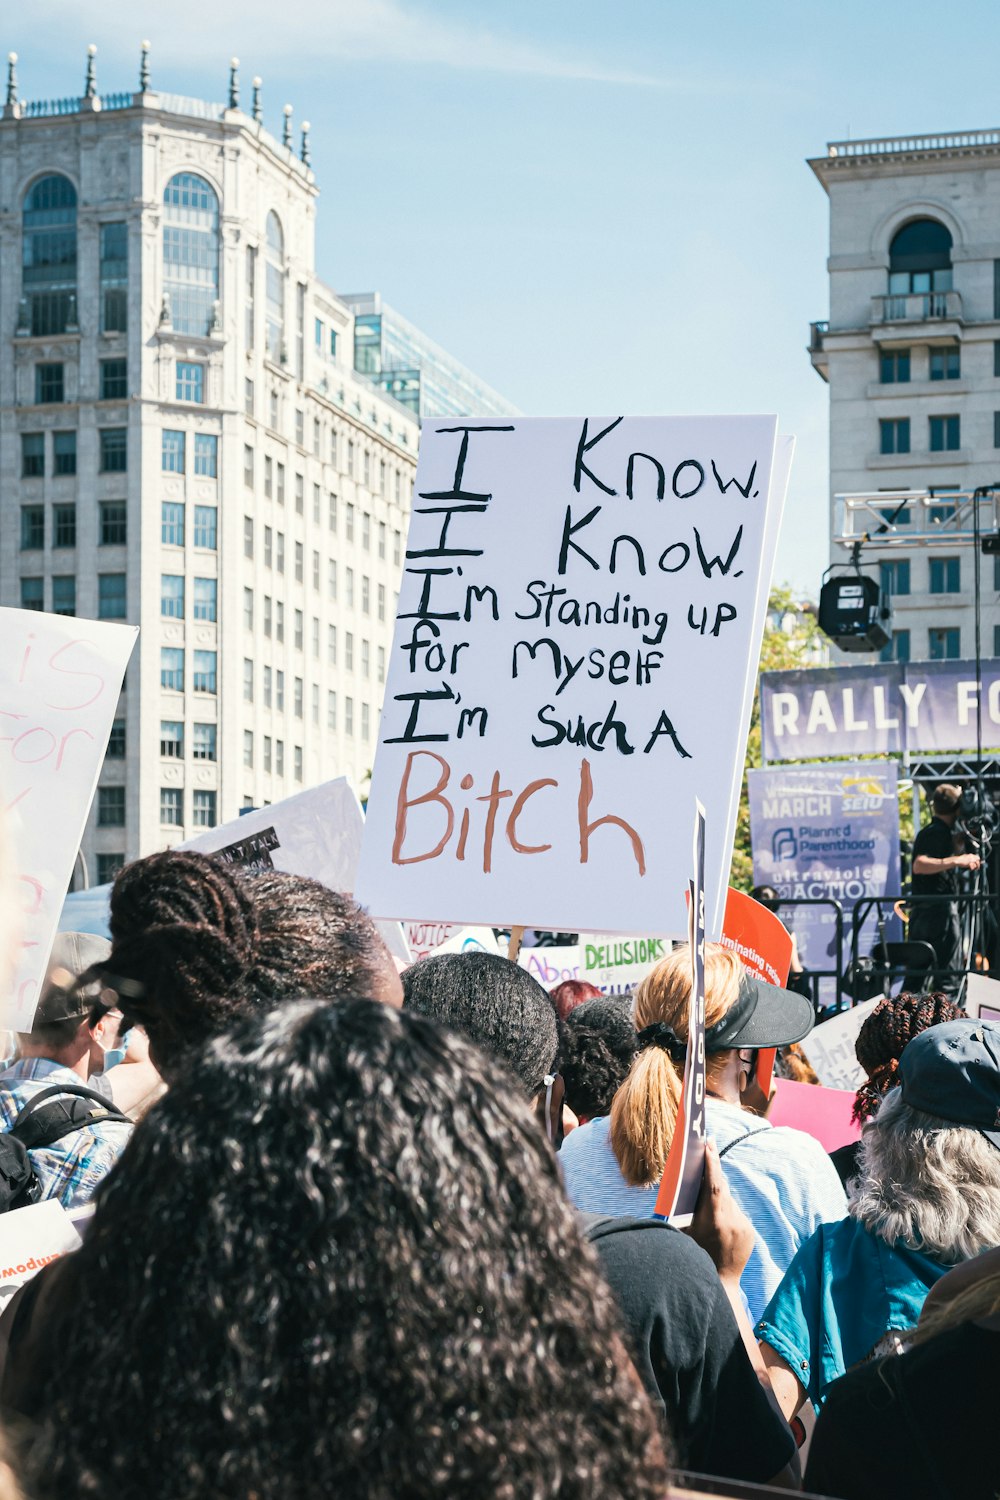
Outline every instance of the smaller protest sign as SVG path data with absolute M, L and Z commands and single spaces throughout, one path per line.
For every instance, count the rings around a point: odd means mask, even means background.
M 983 975 L 969 972 L 967 979 L 965 1013 L 971 1018 L 1000 1022 L 1000 983 Z
M 505 956 L 507 946 L 499 944 L 492 928 L 469 926 L 460 928 L 445 942 L 427 956 L 435 957 L 442 954 L 463 953 L 474 951 L 483 952 L 498 956 Z
M 622 993 L 633 989 L 672 948 L 668 938 L 642 934 L 616 936 L 600 933 L 581 933 L 580 938 L 580 978 L 594 985 L 606 994 Z
M 407 921 L 403 924 L 403 933 L 413 961 L 424 958 L 447 942 L 454 934 L 460 931 L 460 925 L 454 923 Z
M 583 978 L 580 968 L 580 949 L 578 945 L 561 947 L 522 948 L 518 961 L 545 989 L 551 989 L 567 980 L 577 980 Z
M 864 1081 L 866 1076 L 856 1056 L 855 1043 L 862 1024 L 880 1002 L 881 996 L 845 1011 L 818 1025 L 799 1045 L 823 1085 L 837 1089 L 855 1091 Z
M 694 877 L 690 884 L 689 938 L 692 966 L 692 984 L 688 1023 L 688 1039 L 681 1095 L 673 1137 L 658 1192 L 653 1216 L 667 1219 L 679 1229 L 689 1225 L 693 1217 L 703 1177 L 706 1135 L 705 1080 L 706 1064 L 705 1041 L 705 953 L 706 943 L 705 870 L 705 810 L 697 801 L 694 834 Z
M 781 988 L 786 984 L 793 950 L 792 936 L 774 913 L 746 893 L 730 888 L 727 895 L 721 943 L 737 952 L 749 972 L 766 983 Z M 759 1051 L 757 1059 L 757 1082 L 765 1098 L 769 1095 L 776 1053 L 776 1048 L 766 1048 Z
M 135 627 L 3 607 L 0 611 L 0 693 L 4 728 L 0 738 L 0 776 L 20 890 L 20 950 L 12 983 L 3 986 L 11 998 L 3 1021 L 19 1032 L 30 1030 L 63 899 L 69 885 L 117 707 L 124 672 L 138 633 Z
M 214 828 L 179 846 L 183 849 L 208 854 L 252 870 L 273 869 L 309 877 L 334 890 L 351 895 L 354 891 L 365 819 L 356 794 L 347 777 L 338 777 L 251 812 Z M 407 963 L 411 959 L 399 922 L 385 921 L 377 923 L 392 955 Z
M 775 1126 L 789 1126 L 812 1135 L 828 1153 L 861 1138 L 861 1124 L 852 1119 L 854 1093 L 849 1090 L 826 1087 L 779 1078 L 775 1086 L 775 1096 L 768 1113 L 769 1122 Z
M 46 1265 L 68 1252 L 80 1247 L 82 1240 L 66 1211 L 58 1201 L 49 1199 L 0 1216 L 0 1307 L 27 1281 Z

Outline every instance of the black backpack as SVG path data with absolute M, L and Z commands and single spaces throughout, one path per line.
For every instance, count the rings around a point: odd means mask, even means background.
M 0 1214 L 38 1202 L 42 1195 L 42 1187 L 31 1161 L 29 1151 L 53 1145 L 65 1136 L 86 1127 L 105 1121 L 132 1124 L 128 1116 L 102 1095 L 85 1085 L 55 1084 L 42 1089 L 26 1104 L 8 1130 L 0 1134 Z

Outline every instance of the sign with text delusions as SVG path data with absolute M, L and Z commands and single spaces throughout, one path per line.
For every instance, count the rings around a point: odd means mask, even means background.
M 604 932 L 686 933 L 687 829 L 699 793 L 709 810 L 708 915 L 710 931 L 719 928 L 762 622 L 787 467 L 787 448 L 774 484 L 776 418 L 765 417 L 529 419 L 425 425 L 357 895 L 379 916 L 418 911 L 428 919 Z
M 66 890 L 70 881 L 119 698 L 124 672 L 138 632 L 134 627 L 0 607 L 0 792 L 9 822 L 13 855 L 21 890 L 21 945 L 11 997 L 3 1022 L 17 1030 L 29 1030 Z

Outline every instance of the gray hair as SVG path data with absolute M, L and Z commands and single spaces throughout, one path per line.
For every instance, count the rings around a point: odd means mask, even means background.
M 863 1132 L 860 1156 L 860 1176 L 849 1184 L 849 1215 L 890 1246 L 899 1243 L 949 1265 L 966 1260 L 1000 1244 L 1000 1153 L 977 1130 L 952 1124 L 903 1104 L 899 1087 L 886 1096 L 874 1121 Z

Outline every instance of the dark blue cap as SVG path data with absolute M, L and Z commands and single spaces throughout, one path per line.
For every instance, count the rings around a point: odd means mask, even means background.
M 905 1104 L 949 1123 L 977 1130 L 1000 1150 L 1000 1024 L 980 1020 L 962 1019 L 931 1026 L 908 1043 L 901 1054 L 899 1065 L 902 1099 Z

